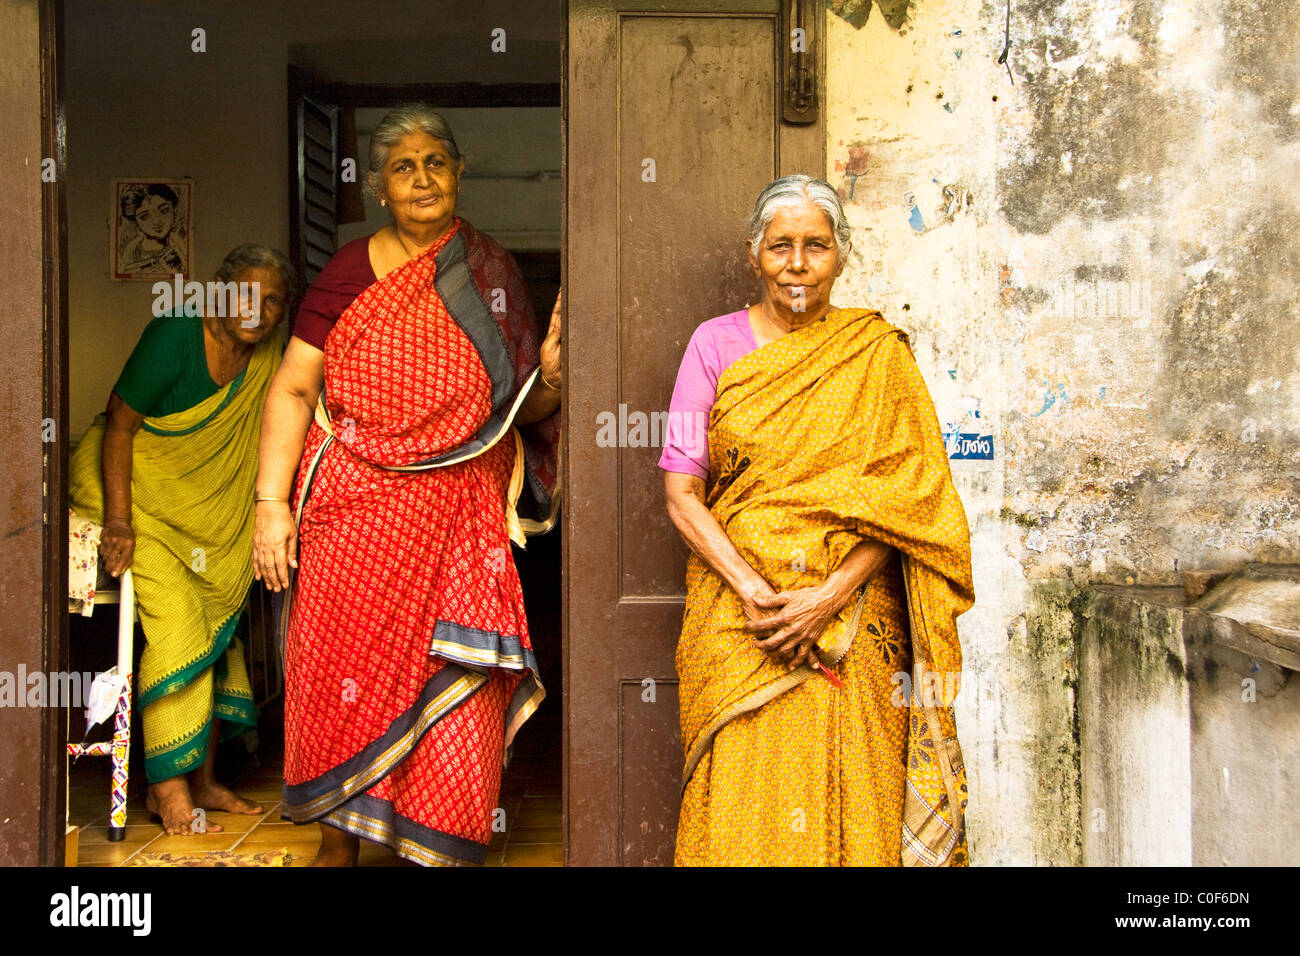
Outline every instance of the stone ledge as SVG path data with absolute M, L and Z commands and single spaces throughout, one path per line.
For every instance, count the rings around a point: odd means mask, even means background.
M 1277 565 L 1252 563 L 1215 586 L 1203 597 L 1186 610 L 1188 627 L 1198 630 L 1213 642 L 1232 648 L 1250 657 L 1293 671 L 1300 670 L 1300 565 Z

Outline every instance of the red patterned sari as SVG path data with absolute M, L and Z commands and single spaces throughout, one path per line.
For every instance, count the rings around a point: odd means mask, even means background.
M 299 514 L 299 565 L 287 604 L 284 816 L 296 822 L 318 821 L 394 848 L 399 855 L 423 864 L 470 864 L 484 861 L 503 768 L 513 736 L 545 696 L 538 678 L 510 541 L 553 523 L 558 415 L 519 432 L 511 423 L 538 370 L 537 334 L 524 284 L 511 258 L 494 242 L 460 219 L 432 249 L 370 285 L 339 318 L 325 343 L 325 388 L 293 491 Z

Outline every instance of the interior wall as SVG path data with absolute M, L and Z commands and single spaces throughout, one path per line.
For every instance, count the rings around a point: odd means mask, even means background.
M 106 404 L 114 382 L 152 313 L 151 282 L 115 282 L 110 279 L 110 180 L 127 177 L 194 178 L 194 278 L 209 279 L 229 248 L 250 241 L 287 249 L 289 238 L 287 68 L 291 60 L 326 81 L 382 83 L 505 82 L 558 82 L 563 25 L 559 3 L 522 6 L 505 0 L 485 0 L 442 17 L 423 0 L 378 0 L 365 4 L 327 0 L 307 4 L 223 0 L 221 4 L 191 0 L 175 2 L 67 0 L 66 60 L 67 84 L 70 401 L 70 441 L 75 442 Z M 493 52 L 493 29 L 505 30 L 505 51 Z M 196 29 L 204 30 L 205 53 L 193 51 Z
M 1082 583 L 1176 584 L 1185 569 L 1232 569 L 1246 560 L 1299 561 L 1300 297 L 1300 192 L 1294 174 L 1300 149 L 1300 41 L 1285 15 L 1295 4 L 1267 0 L 1226 5 L 1197 0 L 1107 0 L 1088 4 L 1041 0 L 1004 5 L 962 0 L 911 3 L 829 0 L 829 177 L 846 199 L 857 248 L 836 292 L 844 304 L 871 305 L 909 332 L 942 421 L 955 431 L 991 437 L 991 457 L 952 462 L 972 526 L 977 604 L 961 621 L 967 673 L 957 711 L 971 779 L 970 833 L 974 863 L 1078 863 L 1081 856 L 1077 723 L 1075 601 Z M 1010 35 L 1007 65 L 997 62 Z
M 111 179 L 119 177 L 194 178 L 194 277 L 203 280 L 211 277 L 228 249 L 249 241 L 285 248 L 288 236 L 288 199 L 286 183 L 286 72 L 282 44 L 273 31 L 247 29 L 248 4 L 146 3 L 105 4 L 74 0 L 67 3 L 66 62 L 67 70 L 70 424 L 75 439 L 105 407 L 115 380 L 152 313 L 152 281 L 116 282 L 110 279 Z M 207 53 L 191 52 L 191 29 L 205 28 Z

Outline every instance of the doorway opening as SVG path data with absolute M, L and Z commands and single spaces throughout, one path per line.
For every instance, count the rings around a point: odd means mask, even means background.
M 541 337 L 561 284 L 561 41 L 565 30 L 562 4 L 519 12 L 499 3 L 413 28 L 402 0 L 378 0 L 359 23 L 355 5 L 327 2 L 306 11 L 291 3 L 266 5 L 251 36 L 238 11 L 218 6 L 204 11 L 205 52 L 196 51 L 186 15 L 139 0 L 105 13 L 89 5 L 68 5 L 63 14 L 69 178 L 69 454 L 106 398 L 150 315 L 149 284 L 113 281 L 103 267 L 103 198 L 112 179 L 139 175 L 193 180 L 193 278 L 209 277 L 227 250 L 248 241 L 283 249 L 308 284 L 334 250 L 389 221 L 375 199 L 361 195 L 370 132 L 389 107 L 426 102 L 447 119 L 468 162 L 457 213 L 499 242 L 517 260 L 528 286 Z M 563 688 L 561 527 L 514 551 L 545 699 L 519 734 L 501 787 L 501 818 L 489 849 L 489 865 L 561 863 L 563 858 L 562 797 Z M 313 842 L 279 818 L 283 725 L 278 600 L 255 581 L 240 626 L 259 712 L 257 732 L 223 744 L 217 759 L 218 779 L 267 807 L 267 816 L 245 831 L 210 841 L 210 852 L 274 851 L 292 843 L 297 863 Z M 128 834 L 121 844 L 106 843 L 109 769 L 103 760 L 80 759 L 69 771 L 69 821 L 82 827 L 79 862 L 107 866 L 147 857 L 160 829 L 144 810 L 145 778 L 139 708 L 133 720 Z M 70 670 L 99 672 L 111 664 L 115 612 L 109 607 L 89 618 L 71 619 Z M 109 56 L 143 31 L 160 38 L 180 37 L 148 61 Z M 70 713 L 69 740 L 79 741 L 85 725 L 77 711 Z M 363 852 L 362 863 L 385 864 L 392 854 Z M 355 160 L 353 179 L 341 175 L 347 159 Z M 136 625 L 136 661 L 146 638 Z M 176 80 L 160 89 L 157 76 Z

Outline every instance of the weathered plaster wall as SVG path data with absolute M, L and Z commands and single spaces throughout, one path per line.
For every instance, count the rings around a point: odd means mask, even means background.
M 829 179 L 842 190 L 855 230 L 855 252 L 837 290 L 838 302 L 874 305 L 909 332 L 942 421 L 961 434 L 991 437 L 992 456 L 952 462 L 972 525 L 978 603 L 962 621 L 967 677 L 957 708 L 971 776 L 970 836 L 975 862 L 1068 863 L 1081 861 L 1076 685 L 1077 623 L 1071 605 L 1084 582 L 1172 584 L 1181 569 L 1231 569 L 1245 560 L 1295 561 L 1300 555 L 1300 334 L 1296 274 L 1300 265 L 1300 191 L 1293 176 L 1300 156 L 1300 41 L 1288 21 L 1296 5 L 1274 0 L 1225 5 L 1193 0 L 1014 1 L 1007 65 L 997 64 L 1007 29 L 1005 4 L 950 0 L 925 3 L 830 0 L 828 8 Z
M 1294 622 L 1300 599 L 1295 566 L 1254 565 L 1193 605 L 1180 587 L 1089 587 L 1076 605 L 1081 620 L 1079 695 L 1084 864 L 1091 865 L 1285 866 L 1294 864 L 1294 838 L 1300 818 L 1295 805 L 1295 769 L 1300 763 L 1300 684 L 1291 665 L 1296 662 Z

